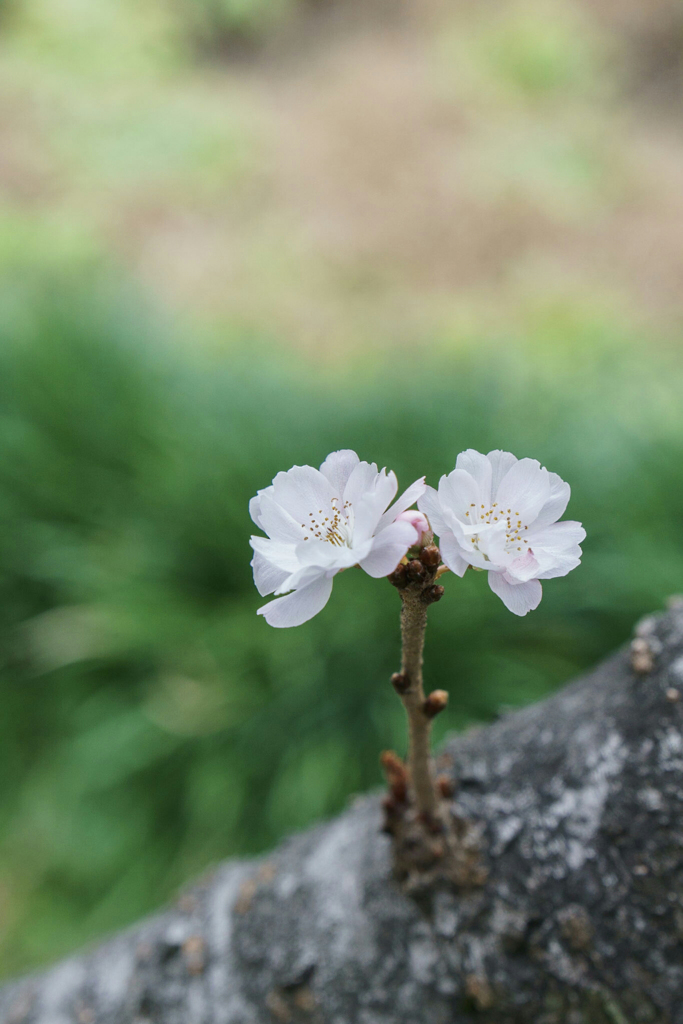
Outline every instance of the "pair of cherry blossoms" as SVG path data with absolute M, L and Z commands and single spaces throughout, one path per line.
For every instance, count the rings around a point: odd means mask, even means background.
M 563 576 L 579 565 L 585 532 L 579 522 L 560 521 L 570 498 L 570 486 L 535 460 L 494 449 L 486 455 L 470 449 L 458 455 L 454 471 L 441 477 L 437 491 L 419 478 L 394 502 L 399 487 L 395 473 L 360 460 L 355 451 L 343 450 L 330 454 L 320 467 L 298 466 L 277 474 L 270 486 L 260 491 L 250 502 L 250 516 L 267 537 L 252 537 L 254 579 L 260 594 L 277 597 L 257 611 L 274 627 L 292 627 L 304 623 L 323 609 L 329 600 L 335 574 L 356 564 L 374 578 L 390 576 L 412 548 L 430 543 L 435 533 L 444 565 L 461 578 L 469 567 L 487 571 L 489 585 L 510 611 L 521 617 L 537 607 L 542 597 L 541 581 Z

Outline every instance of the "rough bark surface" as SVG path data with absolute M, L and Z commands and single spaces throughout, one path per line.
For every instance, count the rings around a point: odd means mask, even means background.
M 666 614 L 641 623 L 634 645 L 552 698 L 448 743 L 447 754 L 459 783 L 458 811 L 482 823 L 489 877 L 484 887 L 462 895 L 444 888 L 409 898 L 389 877 L 389 840 L 379 832 L 381 816 L 378 795 L 358 799 L 342 816 L 292 839 L 261 861 L 228 863 L 181 897 L 175 906 L 95 948 L 34 977 L 11 984 L 0 992 L 0 1020 L 5 1024 L 449 1024 L 683 1024 L 683 607 L 676 605 Z

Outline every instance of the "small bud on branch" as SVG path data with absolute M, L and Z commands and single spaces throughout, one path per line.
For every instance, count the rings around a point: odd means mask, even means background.
M 430 545 L 423 548 L 420 553 L 420 560 L 424 565 L 432 568 L 439 565 L 441 558 L 440 549 L 435 545 Z
M 409 580 L 413 582 L 419 582 L 426 578 L 427 574 L 427 569 L 419 559 L 413 559 L 406 565 L 406 572 Z
M 435 690 L 428 696 L 423 705 L 423 712 L 429 719 L 433 718 L 446 708 L 448 701 L 448 693 L 443 690 Z
M 445 775 L 440 775 L 437 779 L 437 786 L 441 796 L 445 799 L 449 799 L 453 797 L 455 793 L 455 785 L 452 779 Z
M 404 763 L 394 751 L 384 751 L 380 757 L 380 761 L 388 782 L 390 790 L 390 799 L 395 803 L 404 804 L 408 799 L 408 772 Z
M 409 523 L 413 526 L 417 533 L 417 539 L 416 544 L 422 546 L 431 544 L 433 540 L 433 536 L 427 516 L 416 509 L 411 509 L 401 513 L 397 517 L 398 522 L 404 521 Z
M 399 695 L 403 695 L 409 690 L 411 685 L 409 677 L 402 673 L 394 673 L 391 678 L 391 682 L 394 688 Z
M 398 589 L 404 589 L 408 584 L 408 579 L 405 564 L 399 564 L 396 568 L 387 578 L 392 585 Z
M 423 601 L 428 604 L 435 603 L 441 600 L 445 592 L 445 588 L 441 585 L 434 585 L 429 587 L 423 592 L 422 597 Z

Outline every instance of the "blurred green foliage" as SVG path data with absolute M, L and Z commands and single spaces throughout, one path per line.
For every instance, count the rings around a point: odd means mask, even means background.
M 548 582 L 540 609 L 522 620 L 508 614 L 479 573 L 446 580 L 447 597 L 430 612 L 426 677 L 452 694 L 439 731 L 493 718 L 501 709 L 538 698 L 623 641 L 636 618 L 683 585 L 680 510 L 683 504 L 682 368 L 675 354 L 644 358 L 623 329 L 586 311 L 553 306 L 528 325 L 528 340 L 477 337 L 440 360 L 332 366 L 314 379 L 254 338 L 237 338 L 223 355 L 196 354 L 131 296 L 86 280 L 77 287 L 6 288 L 0 299 L 0 657 L 3 712 L 0 722 L 0 967 L 6 974 L 47 959 L 149 910 L 217 858 L 261 850 L 313 819 L 337 811 L 351 794 L 379 783 L 378 752 L 387 747 L 405 748 L 402 710 L 387 681 L 398 659 L 398 597 L 389 585 L 356 571 L 339 576 L 326 611 L 298 630 L 274 631 L 254 613 L 261 602 L 250 576 L 248 498 L 278 471 L 297 463 L 319 464 L 329 451 L 346 446 L 396 471 L 403 486 L 425 472 L 434 484 L 464 447 L 503 448 L 538 458 L 573 484 L 569 517 L 583 520 L 588 532 L 583 566 L 567 578 Z

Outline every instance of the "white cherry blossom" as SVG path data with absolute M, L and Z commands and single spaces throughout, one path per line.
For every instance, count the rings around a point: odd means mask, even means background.
M 438 490 L 428 487 L 418 502 L 419 509 L 428 516 L 432 528 L 438 536 L 443 562 L 460 577 L 469 566 L 488 571 L 489 585 L 510 611 L 521 616 L 539 605 L 542 595 L 541 580 L 563 576 L 580 564 L 581 545 L 586 533 L 579 522 L 557 522 L 568 504 L 571 489 L 558 475 L 547 471 L 538 461 L 527 458 L 518 460 L 512 453 L 496 450 L 484 455 L 471 449 L 458 455 L 455 471 L 441 478 Z
M 270 486 L 262 490 L 251 500 L 249 508 L 252 519 L 268 537 L 252 536 L 254 581 L 261 595 L 283 595 L 258 610 L 271 626 L 286 627 L 299 625 L 316 615 L 326 604 L 331 593 L 333 578 L 339 571 L 358 564 L 371 576 L 377 578 L 389 575 L 420 536 L 412 522 L 398 519 L 425 491 L 424 477 L 414 483 L 388 508 L 398 489 L 396 474 L 363 461 L 351 450 L 342 450 L 330 454 L 318 470 L 310 466 L 296 466 L 277 475 Z

